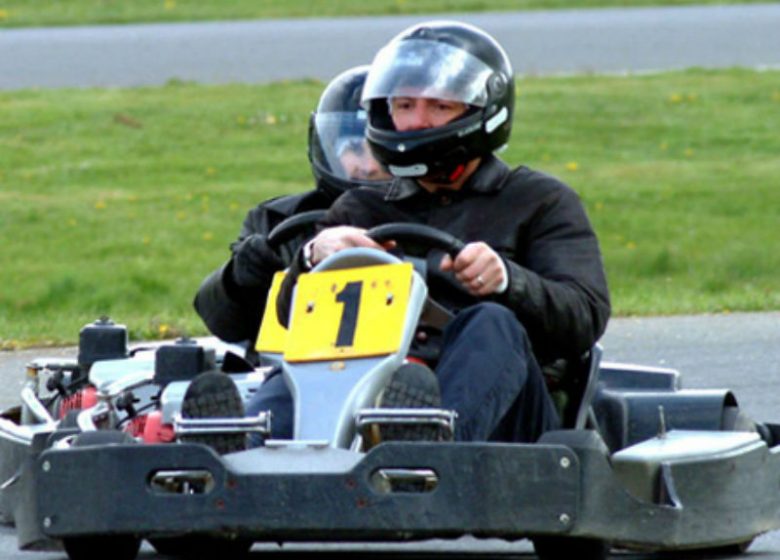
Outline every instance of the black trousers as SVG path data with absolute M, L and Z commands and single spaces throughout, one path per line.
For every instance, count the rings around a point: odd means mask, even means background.
M 555 407 L 547 391 L 541 369 L 532 353 L 528 336 L 520 323 L 509 309 L 496 303 L 481 303 L 462 310 L 445 329 L 441 356 L 435 371 L 441 387 L 443 408 L 457 411 L 455 439 L 461 441 L 486 441 L 535 442 L 544 431 L 558 428 L 560 424 Z

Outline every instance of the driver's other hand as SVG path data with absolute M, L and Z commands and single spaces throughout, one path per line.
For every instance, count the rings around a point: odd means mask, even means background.
M 325 229 L 315 236 L 311 242 L 311 264 L 315 265 L 334 253 L 352 247 L 362 247 L 378 249 L 391 248 L 390 244 L 383 247 L 365 235 L 365 229 L 349 226 L 338 226 Z
M 507 271 L 501 258 L 490 246 L 483 242 L 473 242 L 466 245 L 458 254 L 454 260 L 448 255 L 443 258 L 440 265 L 441 271 L 452 271 L 459 282 L 474 296 L 487 296 L 496 292 L 506 284 L 506 277 Z

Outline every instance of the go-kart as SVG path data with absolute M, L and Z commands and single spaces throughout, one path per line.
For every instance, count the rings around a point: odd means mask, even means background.
M 778 448 L 770 448 L 755 431 L 744 430 L 744 416 L 728 390 L 682 390 L 677 371 L 601 362 L 601 349 L 596 345 L 582 361 L 582 375 L 568 385 L 563 429 L 546 433 L 534 444 L 449 441 L 456 415 L 448 410 L 375 408 L 377 397 L 393 372 L 403 365 L 419 322 L 442 320 L 443 312 L 430 300 L 421 267 L 382 251 L 353 248 L 331 256 L 297 281 L 289 332 L 266 316 L 256 347 L 266 360 L 279 366 L 294 398 L 294 433 L 291 440 L 268 439 L 273 418 L 263 412 L 257 418 L 183 419 L 178 415 L 184 390 L 195 372 L 219 365 L 232 376 L 246 400 L 259 386 L 268 369 L 239 367 L 231 349 L 218 353 L 192 341 L 129 353 L 111 351 L 118 339 L 111 324 L 94 325 L 101 336 L 87 336 L 80 353 L 95 358 L 90 365 L 33 363 L 20 405 L 0 416 L 0 514 L 16 524 L 20 549 L 35 549 L 61 540 L 70 558 L 135 558 L 141 539 L 149 539 L 160 552 L 185 555 L 205 547 L 240 554 L 257 541 L 401 541 L 469 535 L 510 539 L 530 538 L 540 558 L 605 558 L 611 548 L 648 551 L 707 549 L 744 551 L 755 536 L 779 527 Z M 369 232 L 376 240 L 393 239 L 457 253 L 462 244 L 449 236 L 420 226 L 390 225 Z M 263 446 L 223 455 L 204 445 L 185 442 L 188 434 L 253 432 L 267 436 Z M 388 424 L 437 426 L 443 441 L 371 443 L 370 430 Z M 144 427 L 126 428 L 145 414 Z M 49 396 L 40 389 L 43 375 Z

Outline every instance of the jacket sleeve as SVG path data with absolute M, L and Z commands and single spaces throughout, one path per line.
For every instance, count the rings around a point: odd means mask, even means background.
M 606 279 L 597 239 L 578 196 L 569 188 L 554 192 L 541 206 L 529 228 L 528 245 L 516 254 L 523 256 L 520 262 L 505 258 L 509 275 L 509 289 L 497 299 L 513 310 L 528 332 L 536 354 L 542 363 L 560 357 L 574 358 L 581 355 L 593 346 L 603 333 L 610 313 L 610 304 Z
M 264 239 L 275 223 L 265 206 L 261 205 L 247 213 L 238 240 L 231 245 L 232 254 L 229 260 L 207 277 L 200 286 L 193 302 L 195 309 L 211 333 L 227 342 L 255 341 L 274 273 L 282 268 L 282 262 L 267 245 Z
M 275 303 L 276 307 L 277 319 L 281 325 L 288 327 L 292 305 L 293 294 L 299 275 L 308 271 L 303 259 L 303 244 L 301 244 L 292 260 L 281 286 Z M 350 190 L 334 202 L 328 210 L 327 214 L 319 221 L 317 231 L 338 225 L 353 225 L 350 216 L 363 215 L 359 212 L 355 212 L 353 207 L 354 201 Z
M 193 302 L 195 309 L 210 332 L 219 338 L 228 342 L 240 342 L 254 340 L 257 335 L 264 306 L 260 304 L 263 297 L 262 288 L 242 293 L 231 292 L 228 286 L 232 284 L 230 277 L 231 260 L 226 263 L 206 277 L 200 286 Z

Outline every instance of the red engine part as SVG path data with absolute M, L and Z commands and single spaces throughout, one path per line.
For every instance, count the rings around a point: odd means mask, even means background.
M 140 415 L 135 417 L 129 422 L 124 426 L 124 431 L 135 438 L 142 437 L 145 429 L 147 419 L 147 415 Z
M 64 418 L 69 411 L 73 410 L 82 410 L 94 406 L 97 402 L 97 389 L 90 385 L 83 389 L 63 399 L 61 403 L 59 413 L 60 419 Z
M 134 437 L 140 437 L 144 443 L 168 443 L 175 440 L 175 433 L 172 425 L 162 423 L 162 411 L 155 411 L 148 414 L 136 416 L 126 427 L 125 431 Z

